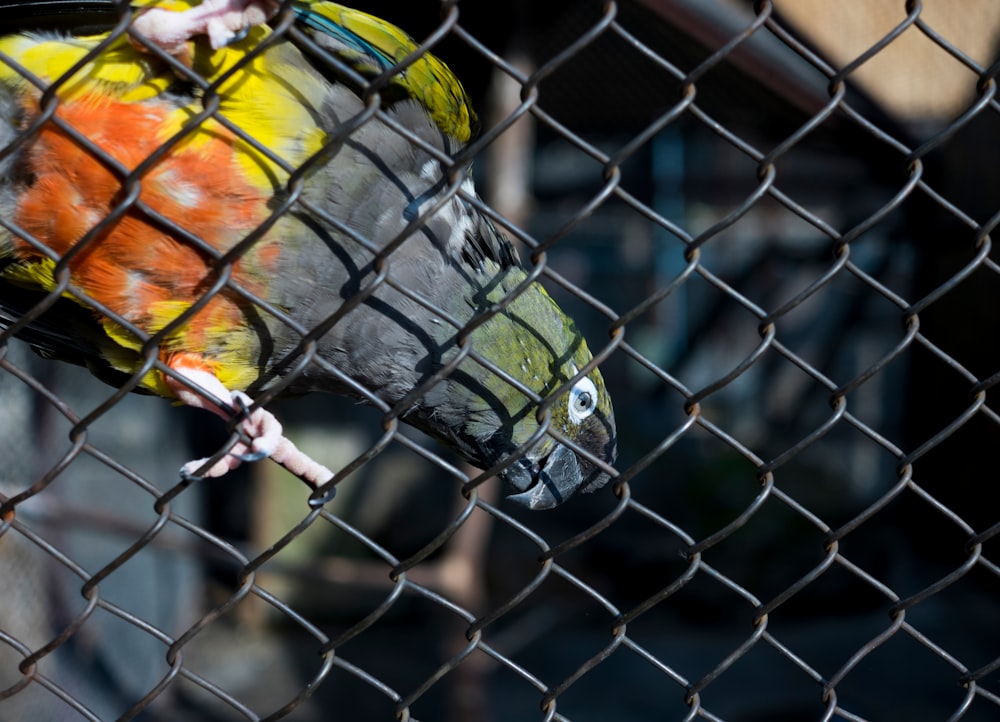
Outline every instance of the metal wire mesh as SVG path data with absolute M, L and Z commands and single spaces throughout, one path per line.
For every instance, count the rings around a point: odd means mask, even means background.
M 335 500 L 311 507 L 301 484 L 265 461 L 220 480 L 179 480 L 175 471 L 193 447 L 224 454 L 227 433 L 190 411 L 104 387 L 77 370 L 37 359 L 6 332 L 0 338 L 3 468 L 0 474 L 0 719 L 339 719 L 563 720 L 994 719 L 1000 712 L 1000 569 L 993 560 L 998 530 L 996 455 L 1000 269 L 990 235 L 998 219 L 996 46 L 984 63 L 921 2 L 841 3 L 841 15 L 884 12 L 877 39 L 843 60 L 824 41 L 820 3 L 637 1 L 491 7 L 451 2 L 409 9 L 414 32 L 473 84 L 498 86 L 484 131 L 470 146 L 489 192 L 483 208 L 520 237 L 539 277 L 587 332 L 619 410 L 620 456 L 613 488 L 542 514 L 507 510 L 490 482 L 398 424 L 398 411 L 371 397 L 372 410 L 329 398 L 276 403 L 296 438 L 344 473 Z M 878 83 L 890 50 L 918 38 L 936 66 L 950 65 L 963 91 L 951 107 L 934 106 L 925 86 L 919 116 L 891 105 Z M 505 205 L 497 148 L 514 136 L 533 169 L 529 215 Z M 988 8 L 979 19 L 995 44 L 998 17 Z M 390 7 L 364 7 L 406 27 Z

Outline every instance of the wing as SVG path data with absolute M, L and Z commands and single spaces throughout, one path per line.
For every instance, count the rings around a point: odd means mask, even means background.
M 462 84 L 447 66 L 434 55 L 420 51 L 420 47 L 413 38 L 398 28 L 378 18 L 357 10 L 329 2 L 300 2 L 293 5 L 298 23 L 318 46 L 343 62 L 369 81 L 388 75 L 388 81 L 382 93 L 388 104 L 409 98 L 421 104 L 443 132 L 463 143 L 467 142 L 478 132 L 478 120 Z M 399 65 L 418 52 L 418 56 L 401 69 Z M 308 53 L 315 50 L 301 44 L 299 48 Z

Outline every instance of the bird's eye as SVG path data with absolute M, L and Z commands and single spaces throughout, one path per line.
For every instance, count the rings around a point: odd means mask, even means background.
M 570 389 L 568 403 L 568 410 L 570 418 L 574 423 L 579 424 L 593 413 L 597 405 L 598 395 L 596 387 L 591 378 L 583 377 Z

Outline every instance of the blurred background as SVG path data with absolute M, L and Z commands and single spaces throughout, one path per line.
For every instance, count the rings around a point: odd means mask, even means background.
M 0 500 L 19 499 L 0 527 L 0 719 L 289 720 L 595 721 L 996 719 L 1000 712 L 999 442 L 1000 266 L 989 235 L 1000 216 L 1000 105 L 995 101 L 1000 7 L 990 0 L 738 2 L 734 0 L 523 1 L 458 4 L 458 25 L 435 48 L 472 93 L 485 125 L 475 173 L 484 199 L 547 250 L 546 286 L 587 335 L 616 404 L 620 482 L 546 513 L 506 506 L 490 482 L 471 503 L 462 497 L 446 451 L 407 429 L 345 481 L 322 513 L 308 508 L 306 486 L 267 461 L 183 489 L 176 469 L 190 457 L 212 454 L 226 439 L 223 422 L 155 398 L 129 396 L 105 405 L 114 392 L 80 370 L 42 361 L 13 339 L 0 347 Z M 375 447 L 383 433 L 379 413 L 344 399 L 309 397 L 273 405 L 294 441 L 333 469 Z M 425 39 L 443 23 L 438 0 L 357 5 Z

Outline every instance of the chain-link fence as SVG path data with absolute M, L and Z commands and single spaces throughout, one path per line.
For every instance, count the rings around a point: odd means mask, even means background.
M 204 412 L 105 387 L 80 368 L 36 358 L 22 341 L 0 334 L 0 598 L 0 720 L 666 720 L 991 720 L 1000 718 L 1000 570 L 996 563 L 999 419 L 993 386 L 1000 377 L 1000 271 L 990 235 L 998 219 L 1000 106 L 995 97 L 1000 10 L 995 2 L 632 0 L 620 2 L 407 3 L 373 2 L 361 8 L 404 27 L 457 71 L 483 115 L 482 131 L 469 147 L 487 208 L 522 241 L 522 257 L 587 336 L 615 402 L 619 450 L 614 483 L 545 513 L 514 508 L 439 445 L 398 424 L 394 412 L 329 395 L 271 403 L 295 442 L 333 470 L 354 469 L 323 507 L 309 506 L 309 489 L 270 461 L 247 464 L 219 479 L 181 479 L 176 471 L 186 459 L 225 447 L 227 426 Z M 101 2 L 78 3 L 65 15 L 59 3 L 5 4 L 4 29 L 87 26 L 106 33 L 126 11 Z M 3 151 L 5 160 L 38 129 L 27 128 Z M 16 233 L 6 204 L 3 232 Z

